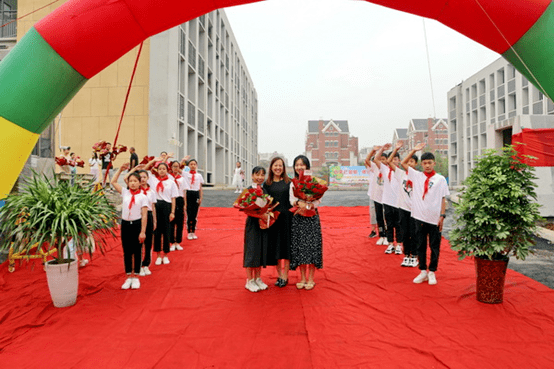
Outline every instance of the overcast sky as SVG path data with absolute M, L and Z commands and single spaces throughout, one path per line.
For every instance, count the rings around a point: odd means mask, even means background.
M 461 82 L 501 56 L 433 20 L 425 19 L 434 98 L 432 94 L 426 50 L 423 18 L 361 1 L 345 0 L 269 0 L 225 9 L 235 36 L 258 94 L 259 126 L 259 152 L 282 152 L 290 159 L 303 151 L 308 120 L 325 119 L 348 120 L 351 134 L 359 138 L 359 148 L 390 142 L 395 128 L 406 128 L 411 118 L 447 117 L 447 92 Z

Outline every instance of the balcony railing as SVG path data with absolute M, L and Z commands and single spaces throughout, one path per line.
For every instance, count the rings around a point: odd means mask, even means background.
M 15 38 L 17 35 L 17 27 L 16 29 L 17 22 L 15 22 L 17 15 L 17 11 L 4 11 L 0 13 L 0 38 Z

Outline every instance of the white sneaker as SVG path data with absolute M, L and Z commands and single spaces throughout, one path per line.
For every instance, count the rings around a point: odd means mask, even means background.
M 252 292 L 257 292 L 260 290 L 259 286 L 255 283 L 254 279 L 250 280 L 247 280 L 245 287 L 248 290 Z
M 198 239 L 198 237 L 194 234 L 196 233 L 192 233 L 192 239 Z
M 413 256 L 410 259 L 410 264 L 409 266 L 413 267 L 417 267 L 419 266 L 419 262 L 417 257 Z
M 162 259 L 161 257 L 157 257 L 156 262 L 155 260 L 155 265 L 161 265 L 162 263 Z
M 431 285 L 435 285 L 437 284 L 437 280 L 434 272 L 429 272 L 428 275 L 428 284 Z
M 389 245 L 385 251 L 386 254 L 391 254 L 393 253 L 395 248 L 394 245 Z
M 146 275 L 145 272 L 144 267 L 141 267 L 140 273 L 139 274 L 140 276 L 144 276 Z
M 255 278 L 255 283 L 257 284 L 261 291 L 262 290 L 266 290 L 268 287 L 268 285 L 263 282 L 261 278 L 257 278 L 256 280 Z
M 131 287 L 133 278 L 130 277 L 129 276 L 121 287 L 121 289 L 126 290 L 130 288 Z
M 406 256 L 405 256 L 402 261 L 401 266 L 404 267 L 410 266 L 410 258 Z
M 145 267 L 143 267 L 145 277 L 146 276 L 151 275 L 152 273 L 149 269 L 149 267 L 147 266 Z
M 175 248 L 176 250 L 175 244 L 172 244 L 170 247 L 170 251 L 175 251 Z
M 193 239 L 192 234 L 193 233 L 189 233 L 187 236 L 188 241 L 189 240 L 192 240 Z
M 379 245 L 383 245 L 383 243 L 385 239 L 382 237 L 380 237 L 376 244 Z
M 180 251 L 184 250 L 182 246 L 180 244 L 176 244 L 175 247 L 176 250 Z
M 163 259 L 163 264 L 169 264 L 170 262 L 170 261 L 167 256 L 164 256 Z
M 401 245 L 397 245 L 395 249 L 395 254 L 399 255 L 402 254 L 402 247 Z
M 139 289 L 140 287 L 140 282 L 139 278 L 132 278 L 131 287 L 131 289 Z
M 389 245 L 389 243 L 387 239 L 385 238 L 387 237 L 383 238 L 383 242 L 382 245 Z
M 423 282 L 428 280 L 428 274 L 426 270 L 422 270 L 418 276 L 413 280 L 413 283 L 419 284 Z

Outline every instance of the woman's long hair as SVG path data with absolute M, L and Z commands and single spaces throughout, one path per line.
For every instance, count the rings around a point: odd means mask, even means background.
M 281 179 L 285 181 L 285 183 L 290 183 L 291 181 L 286 171 L 285 161 L 280 157 L 276 157 L 271 160 L 271 161 L 268 172 L 268 178 L 266 179 L 266 183 L 267 185 L 271 185 L 273 183 L 274 179 L 274 174 L 272 168 L 273 164 L 279 160 L 281 160 L 283 164 L 283 172 L 281 175 Z

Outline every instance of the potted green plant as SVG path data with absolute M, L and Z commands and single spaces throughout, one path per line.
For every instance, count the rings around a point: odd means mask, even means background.
M 105 242 L 102 233 L 113 233 L 112 229 L 116 224 L 117 217 L 116 210 L 101 192 L 93 190 L 93 185 L 70 185 L 68 181 L 59 180 L 56 176 L 51 179 L 44 175 L 34 174 L 27 180 L 21 191 L 12 193 L 5 199 L 5 205 L 0 208 L 0 233 L 4 235 L 0 242 L 0 249 L 6 250 L 13 246 L 13 252 L 32 253 L 33 248 L 40 244 L 45 252 L 55 248 L 54 259 L 47 262 L 45 266 L 51 296 L 56 307 L 63 307 L 75 304 L 78 290 L 78 267 L 75 253 L 91 253 L 94 246 L 102 252 Z
M 503 301 L 505 274 L 510 255 L 524 260 L 529 252 L 529 247 L 535 243 L 533 237 L 536 232 L 536 221 L 540 219 L 539 206 L 537 202 L 534 168 L 524 162 L 512 145 L 499 150 L 489 149 L 479 159 L 471 174 L 464 182 L 465 188 L 459 198 L 459 202 L 454 204 L 455 212 L 454 227 L 450 234 L 450 244 L 461 259 L 470 256 L 474 256 L 477 280 L 476 296 L 479 301 L 489 303 L 499 303 Z

